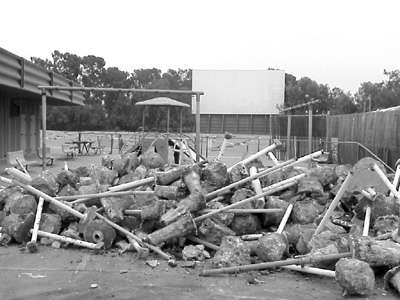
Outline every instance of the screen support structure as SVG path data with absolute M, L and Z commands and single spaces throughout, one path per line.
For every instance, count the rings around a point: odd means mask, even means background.
M 205 94 L 200 91 L 178 90 L 171 90 L 149 89 L 132 89 L 110 88 L 88 87 L 79 87 L 57 86 L 41 86 L 43 85 L 37 87 L 41 90 L 42 100 L 42 167 L 44 171 L 46 168 L 46 149 L 47 145 L 46 138 L 46 127 L 47 121 L 46 117 L 47 107 L 47 92 L 56 90 L 61 91 L 98 91 L 107 92 L 130 93 L 145 93 L 143 94 L 151 93 L 170 94 L 174 94 L 178 95 L 183 94 L 195 96 L 196 100 L 196 136 L 195 140 L 196 160 L 198 162 L 200 158 L 200 153 L 199 155 L 200 147 L 200 96 Z

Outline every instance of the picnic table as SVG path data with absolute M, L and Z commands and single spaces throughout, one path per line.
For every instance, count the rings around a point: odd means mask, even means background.
M 70 143 L 77 145 L 78 150 L 78 154 L 84 154 L 84 149 L 86 152 L 86 154 L 89 154 L 89 151 L 93 143 L 93 141 L 83 140 L 79 140 L 81 141 L 73 141 Z

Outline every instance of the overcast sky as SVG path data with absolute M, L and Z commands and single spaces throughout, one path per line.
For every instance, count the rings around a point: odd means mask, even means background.
M 384 69 L 400 69 L 400 1 L 356 1 L 351 0 L 287 1 L 281 0 L 267 1 L 177 0 L 139 1 L 105 0 L 26 1 L 2 0 L 0 7 L 0 47 L 27 58 L 34 56 L 50 58 L 51 52 L 56 49 L 82 55 L 92 54 L 103 57 L 109 66 L 116 66 L 125 71 L 131 71 L 135 68 L 157 67 L 165 70 L 169 68 L 230 69 L 264 69 L 270 67 L 282 69 L 298 77 L 307 76 L 320 82 L 355 92 L 362 81 L 382 81 Z

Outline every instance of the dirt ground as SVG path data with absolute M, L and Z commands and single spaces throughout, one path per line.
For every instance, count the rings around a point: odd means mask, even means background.
M 0 299 L 298 299 L 341 299 L 342 291 L 332 278 L 327 278 L 311 275 L 306 275 L 283 270 L 273 272 L 232 275 L 224 275 L 216 277 L 198 277 L 200 266 L 194 269 L 189 269 L 179 266 L 175 268 L 169 267 L 165 261 L 159 261 L 160 265 L 153 269 L 145 264 L 145 260 L 137 260 L 134 253 L 119 255 L 116 249 L 100 255 L 84 249 L 56 249 L 46 246 L 40 246 L 38 253 L 31 254 L 14 245 L 9 247 L 0 247 Z M 62 168 L 66 159 L 60 149 L 63 141 L 76 138 L 77 133 L 50 132 L 48 137 L 51 150 L 56 160 L 50 171 L 55 173 Z M 71 169 L 81 165 L 100 164 L 100 155 L 83 155 L 67 161 Z M 377 289 L 369 299 L 397 299 L 396 297 L 382 289 L 383 284 L 380 278 L 377 283 Z M 237 151 L 230 150 L 224 161 L 229 165 L 241 158 L 243 147 Z M 33 175 L 38 174 L 41 169 L 39 165 L 30 169 Z M 248 284 L 249 279 L 256 277 L 260 284 Z M 92 283 L 98 286 L 91 289 Z M 0 166 L 0 172 L 4 166 Z

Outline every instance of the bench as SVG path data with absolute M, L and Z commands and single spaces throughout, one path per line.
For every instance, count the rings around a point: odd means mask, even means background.
M 50 155 L 50 147 L 46 147 L 45 160 L 47 160 L 46 165 L 49 166 L 53 165 L 54 159 L 55 158 Z M 37 148 L 37 156 L 38 156 L 41 161 L 42 159 L 42 148 Z
M 24 167 L 27 171 L 28 167 L 28 166 L 36 164 L 36 165 L 41 163 L 37 161 L 27 161 L 24 156 L 24 154 L 22 150 L 17 150 L 19 151 L 7 152 L 7 160 L 8 164 L 17 168 L 23 169 Z

